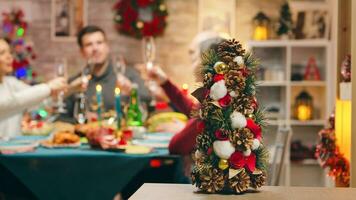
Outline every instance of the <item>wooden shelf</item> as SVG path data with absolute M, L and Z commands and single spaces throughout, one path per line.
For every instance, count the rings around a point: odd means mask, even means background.
M 307 39 L 303 40 L 275 40 L 255 41 L 249 41 L 248 43 L 250 47 L 283 47 L 287 46 L 300 47 L 325 47 L 329 45 L 330 45 L 330 41 L 325 39 Z
M 305 159 L 301 161 L 291 161 L 292 164 L 303 165 L 315 165 L 319 166 L 319 164 L 317 160 L 315 159 Z
M 271 120 L 267 119 L 266 122 L 269 124 L 267 125 L 276 126 L 283 124 L 282 125 L 286 123 L 286 120 Z
M 326 86 L 326 82 L 324 81 L 291 81 L 291 86 L 313 86 L 324 87 Z
M 291 125 L 296 126 L 324 126 L 325 124 L 325 120 L 310 120 L 306 121 L 294 120 L 290 120 Z
M 258 81 L 257 84 L 257 86 L 262 87 L 269 87 L 278 86 L 282 86 L 280 87 L 286 86 L 287 83 L 284 81 Z

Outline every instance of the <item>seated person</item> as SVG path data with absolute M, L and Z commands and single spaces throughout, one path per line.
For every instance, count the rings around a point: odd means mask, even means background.
M 12 65 L 13 59 L 9 45 L 5 40 L 0 38 L 0 110 L 0 140 L 7 140 L 13 137 L 20 135 L 21 131 L 21 125 L 22 115 L 25 110 L 40 103 L 43 100 L 48 97 L 57 93 L 58 91 L 66 89 L 67 85 L 66 83 L 66 79 L 62 78 L 57 78 L 52 80 L 47 83 L 40 84 L 33 86 L 28 85 L 14 77 L 6 76 L 12 72 Z
M 139 93 L 143 101 L 149 101 L 150 98 L 148 93 L 143 86 L 143 82 L 140 78 L 139 74 L 132 68 L 128 68 L 126 71 L 127 76 L 131 77 L 131 80 L 122 75 L 117 76 L 115 72 L 115 67 L 113 62 L 111 62 L 109 58 L 110 50 L 105 32 L 100 28 L 96 26 L 86 26 L 78 33 L 77 40 L 82 56 L 91 64 L 85 68 L 89 71 L 90 76 L 89 81 L 85 87 L 81 84 L 81 73 L 78 74 L 70 79 L 70 86 L 67 99 L 65 100 L 67 112 L 61 116 L 60 120 L 74 123 L 76 122 L 73 117 L 74 110 L 74 106 L 76 98 L 75 94 L 81 91 L 85 93 L 88 108 L 95 103 L 96 87 L 99 83 L 102 87 L 103 102 L 104 108 L 104 112 L 115 109 L 115 101 L 114 92 L 116 87 L 120 87 L 123 95 L 127 95 L 122 99 L 127 102 L 129 93 L 131 89 L 131 81 L 139 83 Z
M 199 104 L 194 102 L 181 92 L 181 90 L 171 82 L 163 70 L 156 66 L 155 66 L 150 70 L 148 71 L 149 77 L 157 82 L 161 86 L 172 103 L 179 111 L 189 116 L 194 109 L 198 108 Z M 169 150 L 171 154 L 176 154 L 189 155 L 193 151 L 195 147 L 196 137 L 200 132 L 199 127 L 199 119 L 190 119 L 184 128 L 171 139 L 169 146 Z M 190 47 L 189 52 L 192 58 L 192 63 L 195 70 L 200 63 L 200 59 L 201 53 L 211 48 L 217 48 L 217 44 L 225 39 L 218 34 L 213 32 L 202 32 L 195 37 Z M 196 82 L 202 82 L 201 77 L 196 77 Z

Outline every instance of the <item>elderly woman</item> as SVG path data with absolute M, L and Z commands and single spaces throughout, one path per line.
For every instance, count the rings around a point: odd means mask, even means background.
M 191 113 L 191 111 L 199 106 L 198 104 L 194 102 L 181 92 L 179 88 L 171 82 L 161 68 L 154 66 L 148 73 L 150 78 L 154 80 L 161 86 L 173 105 L 181 112 L 189 116 Z M 170 142 L 169 146 L 169 150 L 171 154 L 175 154 L 188 155 L 192 152 L 194 148 L 197 135 L 201 132 L 199 126 L 199 121 L 193 118 L 188 121 L 184 128 L 173 137 Z M 213 32 L 202 32 L 197 35 L 193 40 L 190 46 L 189 52 L 194 70 L 200 65 L 201 59 L 201 54 L 207 50 L 211 48 L 217 48 L 217 44 L 225 39 L 225 38 L 217 33 Z M 196 82 L 202 82 L 201 77 L 196 77 Z
M 7 140 L 13 137 L 20 135 L 21 131 L 21 121 L 23 112 L 28 108 L 35 105 L 40 103 L 44 99 L 57 92 L 66 88 L 66 80 L 63 78 L 57 78 L 52 80 L 47 83 L 40 84 L 33 86 L 28 85 L 17 79 L 13 77 L 7 75 L 12 72 L 12 65 L 13 59 L 9 45 L 5 40 L 0 38 L 0 108 L 0 140 Z

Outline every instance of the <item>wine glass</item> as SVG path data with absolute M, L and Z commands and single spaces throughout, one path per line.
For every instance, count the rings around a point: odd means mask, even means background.
M 154 38 L 151 36 L 147 37 L 144 37 L 142 40 L 142 47 L 143 59 L 146 65 L 148 71 L 149 70 L 153 67 L 153 62 L 154 64 L 156 50 L 155 45 Z
M 154 39 L 152 36 L 148 36 L 150 37 L 144 37 L 142 40 L 142 47 L 143 59 L 146 65 L 146 70 L 148 71 L 152 69 L 154 63 L 156 51 Z M 151 80 L 147 80 L 146 82 L 146 86 L 147 86 L 149 90 L 154 91 L 156 87 L 158 87 L 157 83 L 156 82 Z M 154 106 L 156 103 L 156 99 L 154 94 L 152 97 L 151 103 L 150 101 L 151 106 Z
M 87 107 L 85 95 L 83 92 L 81 92 L 75 103 L 74 108 L 74 116 L 76 120 L 79 124 L 83 124 L 85 123 L 87 119 L 86 115 L 88 107 L 87 109 Z
M 127 68 L 126 63 L 124 57 L 121 55 L 117 56 L 119 57 L 114 57 L 113 60 L 114 68 L 115 72 L 118 76 L 118 74 L 124 75 L 126 71 L 126 66 Z
M 56 76 L 59 77 L 67 78 L 67 70 L 66 59 L 64 58 L 60 59 L 56 59 L 55 63 L 56 67 Z M 60 113 L 65 113 L 66 111 L 65 106 L 66 106 L 64 102 L 64 91 L 60 91 L 58 94 L 57 99 L 57 112 Z

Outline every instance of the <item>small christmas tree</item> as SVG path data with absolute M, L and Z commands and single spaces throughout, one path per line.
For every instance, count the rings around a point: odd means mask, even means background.
M 229 193 L 243 193 L 250 187 L 257 188 L 265 184 L 266 178 L 268 156 L 268 152 L 262 142 L 262 133 L 261 126 L 264 126 L 264 119 L 262 111 L 258 107 L 256 96 L 256 87 L 255 76 L 257 63 L 251 54 L 247 53 L 241 48 L 241 44 L 233 39 L 219 43 L 216 50 L 211 49 L 203 55 L 202 65 L 199 69 L 197 75 L 203 77 L 203 86 L 192 93 L 201 103 L 201 107 L 197 113 L 197 116 L 200 120 L 201 133 L 197 136 L 197 143 L 195 155 L 195 165 L 192 174 L 193 183 L 202 191 L 210 193 L 228 192 Z
M 277 33 L 280 36 L 286 35 L 287 36 L 291 33 L 292 27 L 292 21 L 291 14 L 288 2 L 285 2 L 281 7 L 280 11 L 279 26 Z
M 14 59 L 13 64 L 14 74 L 17 78 L 21 79 L 30 84 L 36 81 L 32 80 L 36 74 L 33 71 L 31 64 L 32 60 L 36 59 L 36 56 L 33 50 L 32 46 L 29 41 L 25 38 L 28 26 L 28 25 L 24 18 L 24 13 L 21 9 L 15 8 L 10 11 L 11 12 L 6 12 L 2 13 L 3 17 L 2 26 L 2 31 L 5 37 L 9 40 L 14 51 Z

